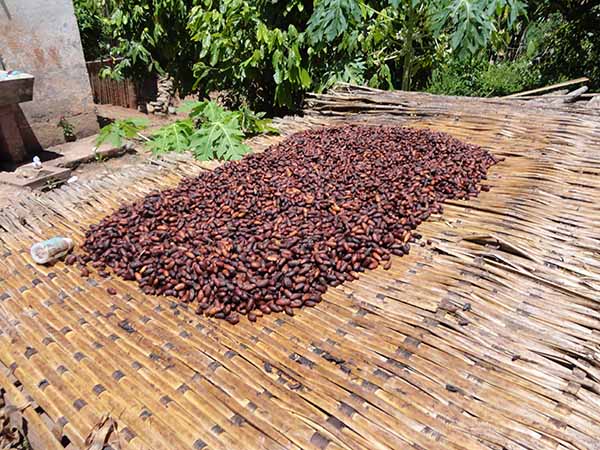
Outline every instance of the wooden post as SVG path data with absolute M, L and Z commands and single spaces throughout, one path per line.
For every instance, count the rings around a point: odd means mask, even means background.
M 12 162 L 19 163 L 27 159 L 28 155 L 25 146 L 17 120 L 18 104 L 22 102 L 26 102 L 31 100 L 33 96 L 33 89 L 34 77 L 28 74 L 10 74 L 10 78 L 4 77 L 0 82 L 0 140 L 2 144 L 1 150 L 4 154 L 4 159 L 9 158 Z
M 10 159 L 12 161 L 16 163 L 22 162 L 27 159 L 27 153 L 16 118 L 15 109 L 15 105 L 4 105 L 0 107 L 0 138 L 3 142 L 2 149 Z

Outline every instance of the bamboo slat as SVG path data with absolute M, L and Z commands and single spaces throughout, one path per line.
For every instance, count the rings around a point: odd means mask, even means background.
M 447 202 L 444 212 L 419 226 L 423 245 L 413 244 L 410 255 L 394 259 L 391 271 L 371 270 L 353 282 L 329 289 L 318 307 L 300 310 L 294 317 L 271 315 L 254 324 L 244 319 L 236 326 L 195 315 L 193 311 L 166 298 L 143 295 L 134 284 L 115 277 L 82 279 L 76 268 L 59 263 L 49 267 L 33 265 L 28 252 L 31 243 L 55 235 L 69 235 L 80 245 L 87 227 L 121 205 L 211 168 L 180 155 L 116 172 L 109 176 L 23 200 L 0 212 L 0 361 L 22 387 L 22 394 L 11 384 L 8 390 L 16 397 L 30 398 L 53 422 L 37 435 L 49 442 L 52 435 L 78 449 L 111 437 L 113 447 L 139 449 L 398 449 L 600 449 L 600 265 L 597 224 L 600 220 L 600 118 L 563 108 L 529 106 L 515 100 L 478 101 L 341 86 L 331 94 L 310 97 L 305 116 L 277 120 L 282 136 L 257 137 L 250 143 L 257 152 L 301 129 L 344 123 L 391 124 L 433 128 L 482 146 L 505 160 L 492 168 L 487 182 L 493 188 L 474 199 Z M 27 409 L 32 426 L 45 426 Z M 114 287 L 119 295 L 108 296 L 106 288 Z M 0 384 L 11 382 L 2 374 Z

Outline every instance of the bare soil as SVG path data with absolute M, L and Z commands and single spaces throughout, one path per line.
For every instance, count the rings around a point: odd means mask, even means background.
M 91 158 L 93 162 L 83 163 L 73 169 L 72 175 L 77 177 L 76 183 L 80 183 L 90 179 L 110 174 L 122 169 L 140 164 L 147 160 L 150 155 L 141 145 L 136 144 L 133 151 L 106 159 L 101 158 L 97 159 Z M 177 115 L 159 116 L 147 114 L 131 109 L 109 105 L 96 105 L 97 109 L 98 120 L 101 126 L 115 120 L 130 118 L 146 118 L 150 123 L 148 133 L 183 117 L 179 114 Z M 94 154 L 94 137 L 89 137 L 72 143 L 60 145 L 46 150 L 66 157 L 92 155 Z M 44 190 L 34 190 L 0 182 L 0 207 L 5 207 L 22 197 L 44 195 Z M 52 160 L 46 163 L 51 164 Z

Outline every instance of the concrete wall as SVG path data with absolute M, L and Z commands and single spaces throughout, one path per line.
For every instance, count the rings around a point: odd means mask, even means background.
M 88 136 L 98 131 L 98 127 L 79 32 L 73 8 L 72 0 L 0 0 L 0 56 L 7 70 L 20 70 L 35 76 L 33 101 L 21 104 L 22 113 L 20 121 L 27 149 L 34 150 L 40 146 L 46 147 L 64 142 L 63 131 L 56 126 L 63 115 L 74 127 L 78 137 Z

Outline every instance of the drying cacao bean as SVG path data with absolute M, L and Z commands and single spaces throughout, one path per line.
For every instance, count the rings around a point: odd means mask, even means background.
M 123 207 L 88 230 L 79 262 L 91 262 L 103 272 L 107 266 L 124 279 L 137 281 L 144 293 L 176 297 L 181 303 L 194 303 L 196 312 L 237 324 L 243 314 L 253 322 L 264 314 L 281 311 L 293 317 L 295 308 L 317 305 L 327 288 L 357 278 L 357 273 L 383 265 L 386 270 L 392 268 L 391 254 L 400 256 L 410 253 L 410 243 L 421 237 L 414 229 L 432 214 L 441 213 L 443 200 L 469 198 L 488 188 L 479 185 L 496 159 L 482 148 L 464 143 L 446 134 L 400 127 L 344 126 L 297 133 L 264 151 L 201 173 L 197 178 L 185 180 L 175 188 L 152 194 L 134 204 Z

